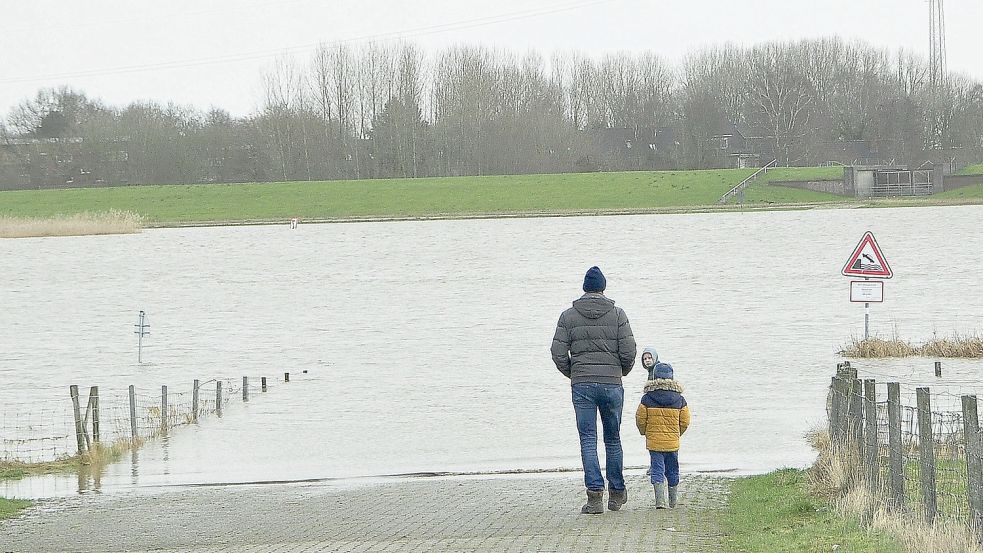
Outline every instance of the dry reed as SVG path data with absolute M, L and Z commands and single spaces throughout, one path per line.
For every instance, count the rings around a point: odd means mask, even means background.
M 143 220 L 141 216 L 129 211 L 110 210 L 105 212 L 89 213 L 89 212 L 45 218 L 28 218 L 0 216 L 0 238 L 13 238 L 92 235 L 121 234 L 137 233 L 142 229 Z
M 859 358 L 879 358 L 919 356 L 943 358 L 983 358 L 983 337 L 977 334 L 963 335 L 956 333 L 949 337 L 942 337 L 936 336 L 922 345 L 916 345 L 896 337 L 888 340 L 877 338 L 859 339 L 855 337 L 838 353 L 844 357 Z
M 882 498 L 868 486 L 864 478 L 860 456 L 856 453 L 861 449 L 850 445 L 835 448 L 826 430 L 816 430 L 806 437 L 818 453 L 818 460 L 808 472 L 811 493 L 828 501 L 835 510 L 843 516 L 860 520 L 868 531 L 882 533 L 895 537 L 906 551 L 913 553 L 983 553 L 982 548 L 967 525 L 951 521 L 940 521 L 930 525 L 922 519 L 902 510 L 894 510 L 887 508 Z

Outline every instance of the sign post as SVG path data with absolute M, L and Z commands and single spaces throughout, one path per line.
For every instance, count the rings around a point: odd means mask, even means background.
M 889 279 L 893 277 L 893 273 L 885 258 L 872 233 L 868 230 L 863 236 L 840 273 L 845 276 L 852 277 L 862 277 L 864 281 L 851 281 L 850 298 L 852 302 L 863 302 L 865 307 L 864 324 L 864 340 L 869 339 L 869 315 L 871 302 L 883 302 L 883 281 L 872 282 L 868 279 Z

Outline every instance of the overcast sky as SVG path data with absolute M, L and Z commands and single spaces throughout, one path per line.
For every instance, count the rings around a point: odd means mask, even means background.
M 69 85 L 114 105 L 150 99 L 190 104 L 205 109 L 217 105 L 239 116 L 253 111 L 258 105 L 260 72 L 279 54 L 290 52 L 305 63 L 316 44 L 322 42 L 406 39 L 430 51 L 454 44 L 479 44 L 522 51 L 534 49 L 544 53 L 575 49 L 594 54 L 623 50 L 651 50 L 674 62 L 687 52 L 704 45 L 729 42 L 746 45 L 762 41 L 796 39 L 835 35 L 850 39 L 863 39 L 879 47 L 910 49 L 928 57 L 928 4 L 926 0 L 474 0 L 154 0 L 0 0 L 0 117 L 42 87 Z M 983 0 L 946 0 L 949 68 L 983 80 Z

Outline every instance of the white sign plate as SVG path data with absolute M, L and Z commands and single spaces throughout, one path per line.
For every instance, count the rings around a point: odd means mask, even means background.
M 860 303 L 878 303 L 883 302 L 883 295 L 884 281 L 850 281 L 850 301 Z

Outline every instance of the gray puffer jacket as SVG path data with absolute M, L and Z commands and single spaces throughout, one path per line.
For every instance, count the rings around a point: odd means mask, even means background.
M 598 293 L 588 293 L 572 303 L 573 307 L 566 310 L 560 316 L 551 347 L 552 357 L 559 371 L 571 379 L 572 384 L 585 382 L 621 384 L 621 379 L 631 371 L 635 360 L 636 344 L 625 312 L 616 306 L 614 301 Z

